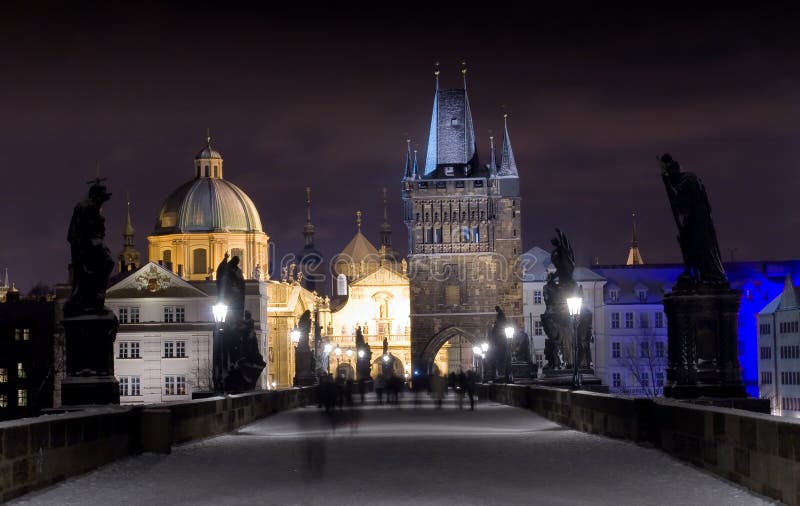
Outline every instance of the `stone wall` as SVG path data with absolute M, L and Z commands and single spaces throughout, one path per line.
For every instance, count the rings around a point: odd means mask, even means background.
M 556 422 L 581 431 L 652 445 L 670 454 L 744 486 L 756 492 L 793 505 L 800 505 L 800 421 L 735 409 L 701 405 L 666 399 L 623 398 L 605 394 L 546 387 L 515 385 L 480 385 L 481 398 L 531 410 Z
M 276 412 L 315 402 L 316 388 L 302 388 L 276 391 L 265 391 L 167 404 L 130 407 L 100 407 L 79 411 L 4 422 L 0 422 L 0 503 L 31 491 L 45 487 L 69 477 L 81 474 L 122 458 L 144 452 L 169 453 L 173 445 L 214 436 L 230 431 Z

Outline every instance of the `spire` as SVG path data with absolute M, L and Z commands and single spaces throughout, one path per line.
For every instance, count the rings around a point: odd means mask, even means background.
M 140 266 L 140 254 L 135 248 L 135 242 L 134 229 L 132 222 L 130 211 L 130 200 L 129 195 L 126 195 L 126 204 L 127 208 L 126 219 L 126 224 L 123 230 L 123 247 L 118 257 L 120 273 L 131 271 Z
M 439 76 L 440 70 L 439 68 L 440 64 L 439 62 L 435 62 L 435 68 L 434 72 L 435 80 L 435 90 L 438 91 L 439 89 Z
M 632 213 L 632 237 L 628 257 L 625 265 L 643 265 L 644 263 L 638 247 L 638 236 L 636 224 L 636 212 L 635 209 Z
M 360 234 L 361 231 L 362 219 L 362 212 L 363 211 L 359 210 L 356 212 L 356 216 L 357 230 Z
M 404 170 L 404 179 L 410 179 L 414 177 L 412 165 L 411 150 L 410 143 L 411 145 L 411 139 L 407 137 L 406 141 L 407 145 L 407 149 L 405 165 Z
M 380 228 L 380 243 L 382 248 L 385 247 L 390 250 L 391 246 L 391 226 L 388 219 L 388 208 L 387 189 L 388 188 L 384 187 L 382 192 L 383 196 L 383 222 Z
M 210 149 L 211 149 L 211 141 L 210 128 L 207 127 L 206 132 L 207 147 Z
M 498 172 L 498 176 L 513 177 L 518 177 L 518 172 L 513 152 L 510 141 L 507 122 L 508 114 L 504 112 L 504 133 L 501 150 L 501 160 Z
M 8 274 L 8 268 L 6 267 L 5 266 L 4 271 L 3 282 L 1 286 L 0 284 L 0 287 L 3 287 L 7 289 L 9 287 Z
M 306 198 L 305 202 L 306 206 L 306 222 L 304 226 L 303 233 L 305 240 L 305 248 L 313 247 L 314 243 L 314 232 L 315 230 L 311 220 L 311 187 L 305 187 Z
M 418 165 L 418 150 L 415 149 L 413 152 L 414 156 L 413 163 L 413 174 L 415 179 L 417 179 L 420 177 Z
M 798 300 L 797 293 L 794 287 L 792 279 L 790 274 L 787 274 L 785 279 L 784 288 L 783 292 L 780 299 L 779 308 L 782 309 L 789 309 L 798 307 Z
M 466 92 L 467 88 L 466 76 L 467 72 L 467 64 L 465 60 L 462 60 L 461 65 L 462 66 L 461 71 L 463 83 L 463 88 Z
M 488 167 L 491 175 L 496 175 L 497 166 L 496 163 L 495 149 L 494 136 L 490 134 L 489 138 L 490 142 L 490 161 Z

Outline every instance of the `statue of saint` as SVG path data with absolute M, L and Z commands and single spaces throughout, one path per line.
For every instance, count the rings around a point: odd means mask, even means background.
M 75 206 L 69 227 L 67 239 L 71 247 L 72 293 L 64 308 L 65 316 L 73 316 L 89 313 L 101 314 L 104 310 L 105 292 L 110 274 L 114 266 L 114 261 L 104 241 L 105 229 L 104 219 L 101 213 L 101 207 L 110 197 L 105 185 L 101 184 L 101 178 L 91 181 L 88 198 L 80 202 Z
M 711 215 L 711 208 L 704 185 L 694 173 L 681 171 L 680 165 L 667 153 L 659 158 L 662 168 L 662 179 L 667 193 L 678 230 L 678 240 L 682 253 L 685 269 L 678 281 L 678 285 L 689 286 L 700 284 L 723 285 L 727 284 L 727 279 L 723 268 L 716 234 Z
M 574 252 L 568 239 L 565 234 L 556 228 L 557 237 L 552 239 L 551 243 L 555 248 L 551 253 L 551 261 L 556 270 L 556 276 L 558 279 L 559 286 L 564 287 L 574 282 L 573 277 L 575 266 Z
M 224 258 L 220 263 L 216 271 L 218 296 L 218 300 L 227 305 L 229 317 L 239 320 L 243 319 L 245 288 L 245 284 L 242 272 L 239 266 L 239 256 L 234 256 L 229 262 L 227 251 Z

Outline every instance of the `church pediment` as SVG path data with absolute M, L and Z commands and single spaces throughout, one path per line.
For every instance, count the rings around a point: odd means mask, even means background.
M 366 276 L 351 283 L 352 287 L 378 285 L 408 285 L 410 281 L 408 277 L 384 265 L 382 265 L 373 272 Z
M 197 288 L 162 266 L 154 262 L 150 262 L 108 289 L 106 293 L 107 298 L 158 297 L 205 297 L 209 295 Z

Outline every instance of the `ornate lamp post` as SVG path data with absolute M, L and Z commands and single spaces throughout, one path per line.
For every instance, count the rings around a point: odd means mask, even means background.
M 513 326 L 507 326 L 504 330 L 507 340 L 507 346 L 508 354 L 507 352 L 506 373 L 506 382 L 511 383 L 513 379 L 510 369 L 511 367 L 511 345 L 515 334 L 515 330 Z
M 330 343 L 325 343 L 323 347 L 323 349 L 326 359 L 326 370 L 329 375 L 330 373 L 330 352 L 332 351 L 333 347 Z
M 224 388 L 223 383 L 223 341 L 222 327 L 227 316 L 228 308 L 224 303 L 220 302 L 212 306 L 212 313 L 216 324 L 214 330 L 212 365 L 213 369 L 213 387 L 215 392 L 223 392 Z
M 341 348 L 338 344 L 334 350 L 334 353 L 336 357 L 337 363 L 336 370 L 337 376 L 338 378 L 339 372 L 340 358 L 342 353 L 342 349 Z
M 579 352 L 580 348 L 579 346 L 578 325 L 582 302 L 582 298 L 578 295 L 573 297 L 567 298 L 567 303 L 570 315 L 571 315 L 573 324 L 573 339 L 574 345 L 573 364 L 573 376 L 572 387 L 576 389 L 581 388 L 581 376 L 579 366 L 580 361 Z

